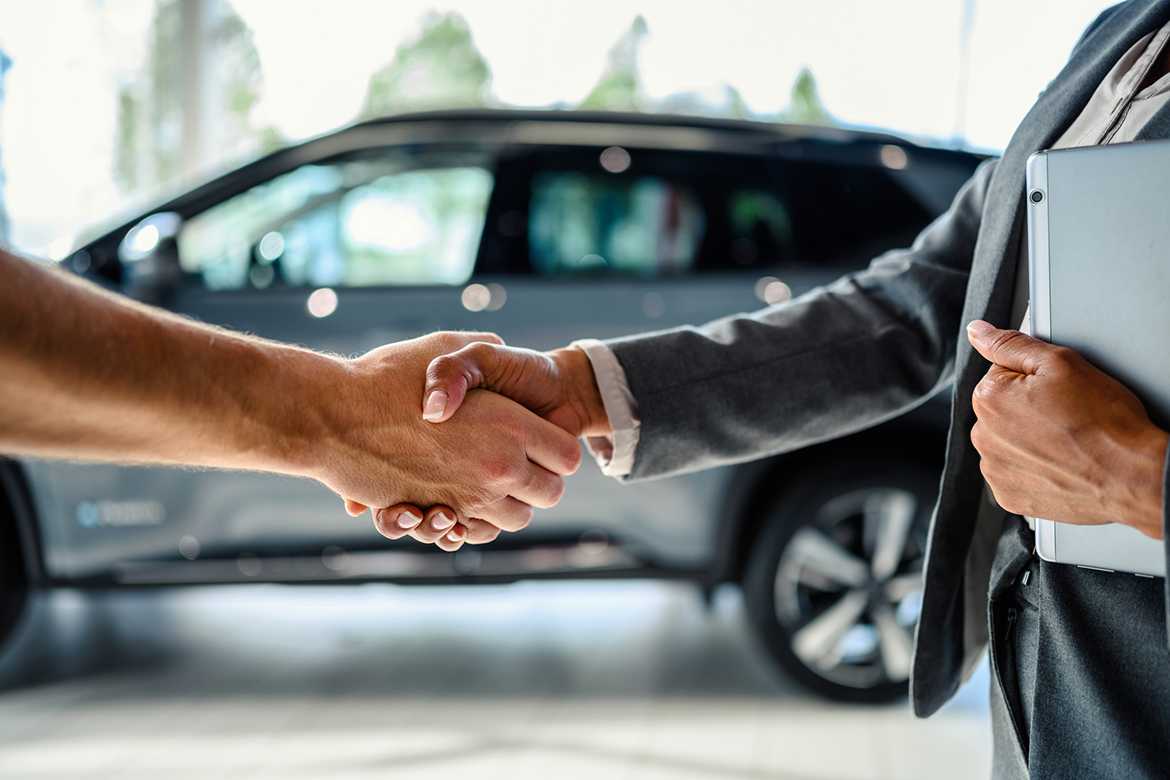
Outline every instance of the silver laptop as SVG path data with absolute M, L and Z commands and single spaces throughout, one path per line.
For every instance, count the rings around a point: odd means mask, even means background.
M 1031 286 L 1030 325 L 1035 336 L 1075 349 L 1100 369 L 1120 380 L 1141 398 L 1155 423 L 1165 428 L 1170 420 L 1170 142 L 1159 141 L 1056 150 L 1034 154 L 1027 162 L 1027 198 Z M 1166 577 L 1164 545 L 1125 525 L 1078 526 L 1037 518 L 1036 529 L 1037 553 L 1045 560 L 1105 570 Z

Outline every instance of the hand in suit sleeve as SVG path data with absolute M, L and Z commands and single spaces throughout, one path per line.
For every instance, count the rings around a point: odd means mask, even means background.
M 715 321 L 700 327 L 686 327 L 605 342 L 622 366 L 641 424 L 630 477 L 635 479 L 667 475 L 762 457 L 846 435 L 899 415 L 922 402 L 951 380 L 969 271 L 994 160 L 983 163 L 944 213 L 922 232 L 911 247 L 881 255 L 866 269 L 779 306 Z
M 986 162 L 958 194 L 950 209 L 924 230 L 910 248 L 882 255 L 867 269 L 785 304 L 695 327 L 685 327 L 544 353 L 480 343 L 435 360 L 428 366 L 423 417 L 439 424 L 454 415 L 468 390 L 482 387 L 506 395 L 575 434 L 617 442 L 621 419 L 633 441 L 633 453 L 623 453 L 621 468 L 608 473 L 633 479 L 666 475 L 761 457 L 851 433 L 909 410 L 950 381 L 968 276 L 988 184 L 995 162 Z

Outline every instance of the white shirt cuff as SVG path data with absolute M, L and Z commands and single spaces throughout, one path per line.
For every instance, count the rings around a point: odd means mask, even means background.
M 633 469 L 635 453 L 639 439 L 640 420 L 637 415 L 637 406 L 630 390 L 625 372 L 613 352 L 600 341 L 591 339 L 572 342 L 571 346 L 584 352 L 590 361 L 605 410 L 613 432 L 610 436 L 587 437 L 587 443 L 605 476 L 622 477 L 629 475 Z

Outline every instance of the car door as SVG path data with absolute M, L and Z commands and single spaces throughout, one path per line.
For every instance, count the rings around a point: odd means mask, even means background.
M 473 270 L 480 234 L 494 179 L 489 156 L 453 150 L 433 152 L 415 148 L 409 154 L 393 150 L 296 168 L 227 198 L 185 220 L 176 239 L 182 280 L 167 298 L 170 309 L 202 321 L 334 353 L 358 354 L 376 346 L 438 330 L 479 327 L 463 302 L 464 287 Z M 122 581 L 238 579 L 297 579 L 322 574 L 319 567 L 347 549 L 386 547 L 366 518 L 348 518 L 338 497 L 314 482 L 266 474 L 57 463 L 36 465 L 49 488 L 47 514 L 65 519 L 52 529 L 50 570 L 60 577 L 85 578 L 102 574 L 116 561 L 115 576 Z
M 502 156 L 498 169 L 510 192 L 499 191 L 488 215 L 477 280 L 495 304 L 477 320 L 515 344 L 546 350 L 585 337 L 602 339 L 703 322 L 789 299 L 863 265 L 873 254 L 905 243 L 930 216 L 880 168 L 800 154 L 800 159 L 758 154 L 626 148 L 600 145 L 593 147 L 518 149 Z M 588 466 L 569 480 L 565 498 L 526 533 L 571 537 L 574 533 L 617 541 L 640 558 L 672 567 L 704 567 L 715 551 L 715 527 L 722 518 L 731 470 L 717 469 L 676 478 L 623 486 Z M 884 204 L 881 220 L 870 216 L 875 198 Z

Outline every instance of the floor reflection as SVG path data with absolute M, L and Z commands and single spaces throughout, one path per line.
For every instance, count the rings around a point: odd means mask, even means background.
M 808 696 L 777 674 L 749 637 L 738 592 L 723 591 L 708 611 L 692 587 L 660 583 L 535 583 L 481 588 L 309 587 L 258 586 L 88 595 L 58 592 L 38 602 L 17 644 L 0 662 L 0 775 L 27 777 L 291 776 L 443 778 L 460 777 L 788 778 L 987 777 L 986 675 L 981 674 L 945 712 L 928 722 L 914 721 L 904 705 L 877 709 L 834 706 Z

